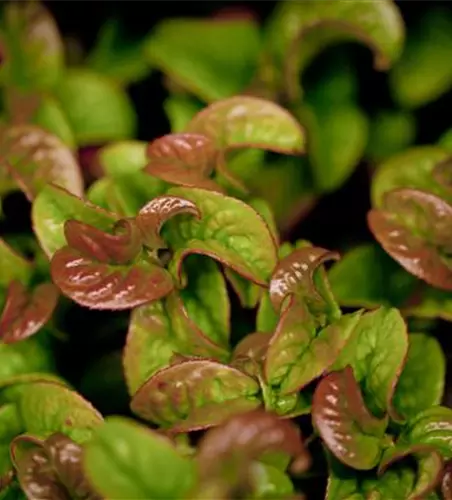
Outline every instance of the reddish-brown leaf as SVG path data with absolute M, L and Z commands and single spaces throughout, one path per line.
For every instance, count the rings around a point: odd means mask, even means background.
M 373 209 L 368 214 L 368 223 L 372 232 L 387 253 L 412 274 L 432 285 L 447 290 L 452 290 L 452 206 L 433 194 L 413 189 L 398 189 L 387 193 L 385 197 L 383 210 Z
M 441 492 L 443 496 L 444 500 L 452 500 L 452 459 L 445 464 L 443 471 L 443 476 L 441 486 Z
M 231 365 L 238 368 L 254 377 L 261 373 L 262 365 L 264 361 L 272 334 L 268 333 L 261 333 L 257 332 L 246 336 L 235 348 L 231 362 Z
M 143 207 L 136 218 L 136 223 L 141 232 L 144 244 L 153 249 L 158 249 L 167 248 L 167 246 L 160 236 L 160 230 L 164 223 L 171 218 L 179 214 L 190 214 L 200 220 L 201 214 L 194 202 L 180 197 L 167 195 L 163 195 L 155 198 Z
M 4 307 L 0 317 L 0 338 L 3 343 L 14 343 L 25 339 L 38 332 L 41 327 L 49 321 L 56 306 L 58 298 L 58 293 L 57 289 L 53 284 L 49 283 L 42 284 L 38 286 L 30 293 L 23 284 L 16 280 L 10 283 L 6 295 L 6 299 Z

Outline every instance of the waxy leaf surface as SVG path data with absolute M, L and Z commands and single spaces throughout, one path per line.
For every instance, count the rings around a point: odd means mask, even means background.
M 316 389 L 314 394 L 312 414 L 313 421 L 324 442 L 332 453 L 343 463 L 358 470 L 369 470 L 378 464 L 382 451 L 382 440 L 387 423 L 386 419 L 380 420 L 374 417 L 366 407 L 358 384 L 353 375 L 352 369 L 348 367 L 339 372 L 333 372 L 322 379 Z

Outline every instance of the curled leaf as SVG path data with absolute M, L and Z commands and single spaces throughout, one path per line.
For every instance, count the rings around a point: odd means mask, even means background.
M 10 175 L 31 201 L 47 183 L 53 183 L 66 189 L 78 197 L 83 195 L 83 180 L 79 166 L 71 150 L 56 136 L 34 125 L 15 125 L 2 131 L 0 143 L 0 163 L 5 175 Z
M 141 232 L 143 239 L 145 245 L 152 249 L 160 249 L 167 248 L 167 246 L 160 236 L 160 231 L 164 223 L 173 217 L 179 214 L 191 214 L 199 220 L 201 216 L 200 212 L 195 203 L 182 197 L 167 195 L 162 195 L 152 200 L 141 209 L 135 220 Z
M 176 432 L 186 432 L 190 430 L 200 429 L 216 425 L 229 416 L 257 408 L 261 404 L 258 398 L 259 388 L 257 381 L 240 371 L 229 366 L 207 359 L 194 359 L 181 362 L 159 371 L 152 377 L 137 391 L 132 400 L 131 409 L 140 417 L 171 429 Z
M 256 410 L 234 416 L 215 428 L 208 431 L 199 443 L 197 458 L 203 475 L 208 477 L 218 466 L 218 462 L 234 459 L 246 466 L 248 462 L 259 459 L 263 455 L 269 452 L 281 452 L 290 456 L 294 461 L 292 465 L 293 469 L 304 468 L 310 463 L 310 457 L 303 443 L 302 437 L 298 427 L 288 420 L 280 419 L 277 415 L 260 410 Z
M 97 261 L 70 247 L 64 247 L 56 252 L 52 258 L 51 265 L 51 274 L 54 282 L 62 292 L 76 302 L 83 306 L 95 309 L 107 309 L 118 310 L 132 308 L 161 298 L 168 294 L 173 288 L 173 282 L 171 276 L 166 270 L 145 257 L 139 259 L 128 265 L 113 265 Z
M 213 103 L 196 115 L 187 126 L 187 132 L 202 134 L 210 138 L 218 149 L 256 148 L 288 154 L 299 154 L 304 151 L 305 139 L 303 130 L 293 116 L 280 106 L 270 101 L 249 96 L 236 96 Z
M 55 286 L 49 283 L 42 284 L 38 286 L 30 294 L 27 290 L 19 281 L 12 281 L 9 286 L 7 291 L 5 303 L 0 316 L 0 338 L 3 343 L 7 344 L 17 342 L 25 339 L 36 333 L 39 329 L 49 321 L 56 306 L 58 298 L 58 292 Z
M 327 447 L 340 461 L 349 466 L 359 470 L 369 470 L 377 465 L 381 457 L 383 446 L 383 438 L 387 423 L 386 419 L 380 420 L 374 417 L 366 407 L 358 383 L 354 379 L 352 368 L 348 367 L 339 372 L 334 372 L 323 378 L 316 388 L 314 395 L 312 413 L 313 421 Z
M 258 377 L 261 373 L 263 364 L 265 359 L 271 337 L 272 334 L 256 332 L 246 336 L 246 337 L 239 342 L 234 350 L 231 365 L 245 372 L 252 376 Z
M 397 189 L 386 194 L 383 210 L 373 209 L 368 214 L 368 223 L 372 232 L 387 253 L 404 267 L 407 271 L 434 286 L 447 290 L 452 290 L 452 263 L 450 257 L 452 250 L 452 206 L 439 197 L 429 193 L 413 189 Z

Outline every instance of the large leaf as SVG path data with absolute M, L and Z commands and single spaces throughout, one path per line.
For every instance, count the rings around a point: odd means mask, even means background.
M 239 200 L 210 191 L 196 188 L 174 188 L 169 191 L 170 195 L 179 196 L 195 203 L 202 217 L 198 220 L 190 216 L 181 215 L 167 223 L 163 229 L 163 236 L 170 246 L 177 250 L 172 263 L 179 274 L 182 261 L 189 254 L 205 254 L 219 261 L 255 283 L 265 286 L 276 263 L 276 247 L 268 228 L 262 218 L 250 207 Z
M 304 132 L 295 118 L 283 108 L 273 102 L 249 96 L 236 96 L 213 103 L 196 115 L 187 126 L 187 132 L 203 134 L 211 138 L 219 149 L 256 148 L 288 154 L 298 154 L 303 152 L 305 144 Z
M 145 53 L 150 63 L 168 75 L 184 89 L 206 101 L 211 101 L 232 96 L 242 92 L 250 84 L 257 66 L 259 49 L 259 35 L 258 26 L 250 20 L 221 20 L 172 19 L 162 21 L 149 36 L 145 44 Z
M 412 189 L 399 189 L 387 193 L 384 200 L 384 206 L 382 210 L 374 209 L 368 213 L 368 223 L 372 232 L 387 253 L 404 267 L 407 271 L 434 286 L 446 290 L 452 290 L 452 264 L 450 257 L 452 250 L 452 244 L 449 236 L 452 229 L 452 206 L 437 196 L 423 191 Z
M 374 53 L 375 68 L 381 70 L 387 70 L 399 57 L 404 43 L 404 28 L 403 21 L 397 8 L 391 0 L 385 0 L 377 2 L 362 2 L 358 0 L 343 2 L 328 0 L 319 2 L 281 2 L 271 18 L 268 28 L 268 45 L 276 63 L 284 74 L 289 95 L 293 101 L 299 100 L 301 91 L 298 83 L 299 73 L 306 68 L 315 56 L 326 47 L 334 43 L 352 40 L 357 40 L 367 45 Z
M 390 257 L 377 244 L 363 244 L 352 249 L 343 256 L 339 262 L 335 263 L 329 272 L 328 276 L 334 296 L 341 305 L 351 307 L 365 307 L 372 308 L 382 305 L 399 307 L 403 305 L 414 290 L 417 280 L 407 272 Z
M 203 428 L 218 424 L 227 417 L 257 408 L 260 404 L 258 397 L 259 387 L 257 381 L 240 371 L 231 367 L 211 360 L 199 359 L 194 359 L 180 362 L 158 372 L 145 383 L 132 398 L 131 409 L 140 417 L 159 424 L 164 427 L 170 427 L 179 432 Z
M 123 360 L 124 370 L 130 394 L 135 394 L 139 387 L 160 369 L 169 365 L 174 354 L 187 355 L 206 356 L 223 360 L 227 357 L 225 350 L 221 346 L 225 342 L 219 342 L 220 338 L 212 336 L 212 330 L 204 331 L 190 318 L 186 307 L 182 299 L 174 294 L 163 301 L 158 301 L 136 309 L 132 314 Z
M 389 411 L 393 417 L 398 417 L 395 413 L 391 402 L 396 384 L 403 367 L 408 348 L 408 340 L 406 326 L 398 310 L 381 307 L 374 311 L 363 314 L 354 330 L 351 338 L 332 367 L 333 370 L 339 370 L 351 365 L 355 378 L 362 388 L 364 399 L 371 410 L 377 414 L 382 414 Z
M 387 423 L 386 419 L 380 420 L 374 417 L 366 407 L 358 384 L 353 375 L 352 369 L 348 367 L 339 372 L 333 372 L 321 380 L 314 393 L 312 416 L 314 424 L 328 448 L 340 461 L 349 466 L 361 470 L 369 470 L 377 465 L 381 456 L 384 443 L 383 438 Z
M 449 90 L 452 85 L 452 70 L 448 62 L 452 56 L 452 17 L 448 9 L 440 8 L 428 9 L 417 22 L 408 32 L 406 45 L 402 56 L 391 72 L 389 81 L 394 98 L 402 106 L 412 108 L 418 108 L 436 99 Z
M 170 499 L 185 498 L 196 479 L 196 471 L 194 462 L 190 458 L 181 456 L 171 442 L 166 438 L 131 420 L 115 417 L 111 417 L 106 420 L 105 424 L 96 431 L 94 437 L 86 446 L 83 464 L 90 481 L 101 494 L 107 498 L 152 499 Z
M 58 28 L 54 20 L 42 3 L 31 1 L 17 3 L 13 2 L 4 5 L 0 35 L 0 43 L 4 44 L 4 57 L 0 72 L 0 81 L 6 85 L 22 89 L 35 89 L 44 90 L 55 86 L 59 80 L 63 69 L 64 59 L 64 49 Z
M 47 183 L 52 183 L 66 189 L 77 196 L 83 196 L 83 181 L 79 165 L 71 151 L 55 136 L 38 127 L 30 125 L 15 125 L 2 131 L 0 143 L 1 168 L 6 176 L 11 176 L 31 201 L 38 194 Z
M 409 347 L 406 361 L 395 391 L 393 403 L 397 412 L 407 418 L 415 417 L 420 412 L 440 403 L 443 396 L 446 370 L 446 361 L 439 342 L 433 337 L 420 333 L 409 335 Z
M 92 205 L 73 195 L 61 188 L 55 186 L 49 185 L 42 190 L 33 203 L 32 212 L 33 228 L 41 246 L 46 253 L 50 256 L 57 250 L 66 245 L 64 233 L 64 225 L 66 221 L 71 219 L 85 222 L 103 230 L 108 230 L 119 219 L 115 215 Z
M 452 201 L 452 194 L 448 189 L 435 179 L 433 173 L 436 167 L 444 161 L 447 160 L 450 155 L 447 151 L 437 146 L 417 146 L 405 151 L 397 154 L 384 161 L 378 168 L 373 178 L 372 182 L 371 191 L 372 203 L 374 207 L 382 208 L 384 201 L 384 195 L 391 190 L 401 188 L 412 188 L 430 192 L 447 200 Z
M 266 382 L 273 386 L 278 386 L 281 395 L 290 394 L 297 391 L 319 376 L 333 364 L 359 321 L 361 312 L 343 316 L 335 322 L 317 332 L 316 323 L 310 317 L 306 307 L 301 305 L 293 299 L 291 303 L 282 315 L 273 337 L 271 338 L 266 356 L 265 367 Z
M 102 75 L 83 69 L 72 69 L 67 71 L 56 89 L 55 94 L 71 125 L 78 145 L 96 145 L 111 141 L 127 139 L 133 136 L 136 128 L 136 120 L 132 104 L 127 94 L 113 82 Z

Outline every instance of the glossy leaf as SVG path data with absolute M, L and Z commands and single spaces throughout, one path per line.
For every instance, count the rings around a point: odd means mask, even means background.
M 407 108 L 417 108 L 435 100 L 450 89 L 452 85 L 452 71 L 447 63 L 452 55 L 452 17 L 448 10 L 440 7 L 427 10 L 417 24 L 412 26 L 408 32 L 405 49 L 401 58 L 390 73 L 390 85 L 393 96 L 397 103 Z
M 113 82 L 102 75 L 83 69 L 69 69 L 65 74 L 56 89 L 55 95 L 68 118 L 79 146 L 96 145 L 111 141 L 127 139 L 133 136 L 136 128 L 136 120 L 132 104 L 126 93 Z
M 365 307 L 372 308 L 382 305 L 400 307 L 405 303 L 413 291 L 417 282 L 415 278 L 408 273 L 376 244 L 365 244 L 356 247 L 345 253 L 339 262 L 335 263 L 329 272 L 328 277 L 331 287 L 334 296 L 341 305 L 351 307 Z
M 139 388 L 143 384 L 160 369 L 168 366 L 175 354 L 199 356 L 206 356 L 219 359 L 225 359 L 226 355 L 225 351 L 220 347 L 224 342 L 214 343 L 220 339 L 208 328 L 202 330 L 189 316 L 188 309 L 180 297 L 174 294 L 165 300 L 152 303 L 136 309 L 132 314 L 123 360 L 125 375 L 130 394 L 134 394 Z
M 145 141 L 125 140 L 109 144 L 101 148 L 98 153 L 98 159 L 103 172 L 108 176 L 113 176 L 113 177 L 130 174 L 140 171 L 145 167 L 147 162 L 146 155 L 146 145 Z
M 352 369 L 349 367 L 339 372 L 334 372 L 323 378 L 315 390 L 313 404 L 312 415 L 313 421 L 324 442 L 332 453 L 343 463 L 358 470 L 369 470 L 378 464 L 382 452 L 383 438 L 387 423 L 386 419 L 380 420 L 374 417 L 366 407 L 357 382 L 354 377 Z
M 78 443 L 84 442 L 90 439 L 94 428 L 102 424 L 102 417 L 91 404 L 74 391 L 67 388 L 60 384 L 52 382 L 38 382 L 19 384 L 4 389 L 2 395 L 3 401 L 14 402 L 17 406 L 23 424 L 28 433 L 41 438 L 45 438 L 56 432 L 61 432 Z
M 149 62 L 178 83 L 184 89 L 206 101 L 221 99 L 240 93 L 250 84 L 257 66 L 259 47 L 259 37 L 258 26 L 250 20 L 225 20 L 177 19 L 163 20 L 148 37 L 145 46 L 145 53 Z
M 268 44 L 276 63 L 284 74 L 290 98 L 294 101 L 299 100 L 301 94 L 298 83 L 299 73 L 306 68 L 315 56 L 326 47 L 334 43 L 352 40 L 356 40 L 368 46 L 374 52 L 374 66 L 379 70 L 386 70 L 400 57 L 404 40 L 404 26 L 399 11 L 392 1 L 388 0 L 377 2 L 362 2 L 355 0 L 344 3 L 331 0 L 313 4 L 309 2 L 285 2 L 280 4 L 272 17 L 268 30 Z
M 333 364 L 359 321 L 362 312 L 344 316 L 317 332 L 316 324 L 310 317 L 306 307 L 301 305 L 292 299 L 291 303 L 283 313 L 274 334 L 271 338 L 266 356 L 265 367 L 265 376 L 268 384 L 277 387 L 281 395 L 290 394 L 300 389 L 319 376 Z
M 46 183 L 53 183 L 62 187 L 78 196 L 83 195 L 83 181 L 79 166 L 71 151 L 55 136 L 38 127 L 30 125 L 15 125 L 2 132 L 0 144 L 0 154 L 2 169 L 7 176 L 11 176 L 31 201 Z
M 160 249 L 167 248 L 167 246 L 160 236 L 160 231 L 163 225 L 171 218 L 179 214 L 188 214 L 200 220 L 201 215 L 195 203 L 182 197 L 167 195 L 163 195 L 152 200 L 141 209 L 135 221 L 140 230 L 143 239 L 143 243 L 151 249 Z
M 407 358 L 394 394 L 393 404 L 398 413 L 407 418 L 412 418 L 422 411 L 441 402 L 443 395 L 446 370 L 446 362 L 440 344 L 434 337 L 419 333 L 409 335 L 409 345 Z
M 55 21 L 43 4 L 31 1 L 17 3 L 11 3 L 6 5 L 3 12 L 1 37 L 4 45 L 3 49 L 5 53 L 0 72 L 0 81 L 6 85 L 23 89 L 32 89 L 45 90 L 54 87 L 59 80 L 63 69 L 64 59 L 64 47 Z
M 114 223 L 118 221 L 118 217 L 90 204 L 62 189 L 52 185 L 48 185 L 42 190 L 33 203 L 32 212 L 33 228 L 41 246 L 48 256 L 52 256 L 57 250 L 65 246 L 66 242 L 64 234 L 64 225 L 66 221 L 71 219 L 90 224 L 101 230 L 109 230 Z
M 218 260 L 224 265 L 231 268 L 246 278 L 258 284 L 265 285 L 276 263 L 276 250 L 274 241 L 264 221 L 254 210 L 239 200 L 206 190 L 195 188 L 174 188 L 169 191 L 169 195 L 182 197 L 194 203 L 202 215 L 199 221 L 191 216 L 182 215 L 168 222 L 163 229 L 163 237 L 176 252 L 172 264 L 180 278 L 181 264 L 184 258 L 191 254 L 203 254 Z
M 153 498 L 169 499 L 184 498 L 190 490 L 194 484 L 196 476 L 195 464 L 188 458 L 180 455 L 168 439 L 131 420 L 117 417 L 109 417 L 103 426 L 98 429 L 93 438 L 86 446 L 83 464 L 90 481 L 101 494 L 107 498 L 129 498 L 147 500 Z
M 55 286 L 51 283 L 47 283 L 39 285 L 30 294 L 27 290 L 19 281 L 12 281 L 7 290 L 5 303 L 2 311 L 0 315 L 0 338 L 3 343 L 8 344 L 24 340 L 36 333 L 44 325 L 48 322 L 52 315 L 56 306 L 58 298 L 58 292 Z
M 355 379 L 361 386 L 366 404 L 377 415 L 389 412 L 392 418 L 397 419 L 398 417 L 393 408 L 392 400 L 396 384 L 402 370 L 408 349 L 408 338 L 405 324 L 398 310 L 381 307 L 374 311 L 368 312 L 362 315 L 357 324 L 349 341 L 332 367 L 333 370 L 340 370 L 350 365 L 353 369 Z
M 373 178 L 371 188 L 372 205 L 377 208 L 383 207 L 385 194 L 392 190 L 400 188 L 412 188 L 430 192 L 452 202 L 452 196 L 440 183 L 436 181 L 433 172 L 436 166 L 447 159 L 449 155 L 447 151 L 437 146 L 417 146 L 397 154 L 384 161 L 378 168 Z
M 372 209 L 368 214 L 368 223 L 372 232 L 387 253 L 404 267 L 407 271 L 434 286 L 446 290 L 452 290 L 452 265 L 448 260 L 451 249 L 451 243 L 448 239 L 452 226 L 452 206 L 442 199 L 432 194 L 412 189 L 399 189 L 386 194 L 383 210 Z
M 159 424 L 164 427 L 170 427 L 177 432 L 185 432 L 189 430 L 202 429 L 219 423 L 229 416 L 257 408 L 260 404 L 258 399 L 259 385 L 254 379 L 236 369 L 211 360 L 195 359 L 175 364 L 158 372 L 143 385 L 133 397 L 131 405 L 132 410 L 140 417 Z
M 280 106 L 270 101 L 248 96 L 236 96 L 213 103 L 196 115 L 187 127 L 187 132 L 201 134 L 211 138 L 219 149 L 256 148 L 288 154 L 299 154 L 303 152 L 305 143 L 304 132 L 294 117 Z
M 261 378 L 262 370 L 271 337 L 269 333 L 256 332 L 251 334 L 246 335 L 235 347 L 230 365 L 256 378 Z

